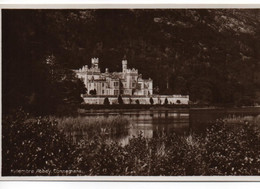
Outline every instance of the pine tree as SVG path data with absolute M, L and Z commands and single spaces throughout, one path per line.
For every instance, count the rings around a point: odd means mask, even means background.
M 153 99 L 154 98 L 150 97 L 150 104 L 153 105 L 154 103 Z
M 118 97 L 118 104 L 124 104 L 123 100 L 120 94 Z
M 108 98 L 107 96 L 104 100 L 104 105 L 110 105 L 110 103 Z
M 164 103 L 166 106 L 168 103 L 168 99 L 166 97 Z

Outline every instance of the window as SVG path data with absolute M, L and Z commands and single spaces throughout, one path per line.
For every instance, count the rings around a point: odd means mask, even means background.
M 136 87 L 135 86 L 135 83 L 132 83 L 132 88 Z
M 119 90 L 114 90 L 114 95 L 118 95 L 119 94 Z
M 104 94 L 104 90 L 102 90 L 102 94 Z
M 102 87 L 104 87 L 104 83 L 102 83 Z
M 114 86 L 118 86 L 118 82 L 114 82 Z

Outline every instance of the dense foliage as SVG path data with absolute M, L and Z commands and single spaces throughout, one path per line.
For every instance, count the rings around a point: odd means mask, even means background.
M 3 159 L 2 163 L 3 167 L 3 175 L 115 175 L 136 175 L 140 176 L 145 175 L 174 175 L 178 176 L 183 175 L 260 175 L 260 131 L 259 126 L 252 125 L 247 122 L 237 123 L 233 125 L 224 120 L 217 120 L 215 124 L 202 136 L 198 136 L 194 134 L 185 137 L 174 135 L 168 136 L 164 135 L 148 139 L 140 135 L 131 139 L 127 145 L 123 146 L 115 142 L 109 142 L 102 132 L 102 125 L 109 123 L 113 126 L 113 120 L 107 121 L 91 120 L 97 125 L 91 128 L 90 124 L 79 121 L 86 118 L 64 119 L 57 120 L 40 117 L 35 118 L 17 112 L 12 118 L 5 117 L 3 123 Z M 60 131 L 65 124 L 66 121 L 67 125 L 64 131 L 68 132 L 69 127 L 76 130 L 83 130 L 91 136 L 76 142 L 75 145 Z M 125 127 L 126 122 L 116 117 L 117 126 L 120 121 L 121 127 Z
M 260 170 L 259 168 L 260 164 L 260 136 L 259 127 L 255 128 L 246 124 L 238 125 L 230 125 L 222 123 L 222 119 L 211 128 L 207 131 L 204 146 L 205 144 L 205 154 L 203 154 L 208 167 L 208 174 L 213 175 L 260 175 Z
M 79 81 L 69 83 L 61 78 L 57 80 L 51 76 L 52 71 L 57 69 L 62 76 L 73 77 L 68 69 L 74 69 L 86 64 L 90 65 L 90 57 L 99 57 L 102 72 L 107 67 L 112 71 L 121 71 L 121 58 L 128 58 L 129 67 L 136 67 L 145 78 L 151 77 L 154 81 L 155 92 L 163 94 L 189 94 L 192 102 L 211 103 L 227 103 L 241 105 L 251 105 L 259 101 L 260 67 L 259 63 L 260 53 L 259 10 L 233 9 L 204 9 L 194 10 L 190 9 L 144 10 L 91 10 L 2 10 L 3 68 L 3 105 L 4 111 L 12 107 L 29 106 L 40 112 L 55 111 L 58 105 L 63 104 L 63 100 L 79 97 L 79 93 L 84 91 Z M 46 63 L 46 58 L 53 55 L 55 59 L 55 68 Z
M 17 175 L 66 175 L 66 172 L 62 172 L 62 170 L 71 170 L 73 165 L 77 160 L 78 154 L 76 156 L 76 148 L 66 140 L 65 136 L 60 132 L 57 126 L 57 123 L 49 120 L 50 119 L 39 117 L 33 118 L 21 111 L 17 111 L 16 113 L 3 119 L 2 128 L 2 175 L 10 175 L 8 176 Z
M 48 21 L 47 14 L 40 11 L 29 11 L 23 10 L 11 11 L 5 10 L 3 13 L 3 29 L 3 57 L 2 81 L 3 91 L 3 113 L 5 114 L 16 108 L 22 107 L 28 111 L 38 115 L 58 113 L 64 114 L 73 112 L 77 105 L 81 103 L 82 99 L 80 95 L 86 92 L 83 82 L 75 77 L 75 73 L 70 69 L 62 64 L 59 56 L 54 49 L 59 49 L 61 44 L 57 41 L 59 37 L 57 32 L 55 35 L 54 26 Z M 57 24 L 55 27 L 59 27 Z
M 222 121 L 218 121 L 207 133 L 205 137 L 201 137 L 193 135 L 185 138 L 174 135 L 167 137 L 163 137 L 146 139 L 140 135 L 131 139 L 129 144 L 123 147 L 115 143 L 111 145 L 107 145 L 101 140 L 97 140 L 90 144 L 83 141 L 84 145 L 83 150 L 89 152 L 90 149 L 93 149 L 91 154 L 95 154 L 90 156 L 87 155 L 82 159 L 81 166 L 84 167 L 83 172 L 92 175 L 143 175 L 147 176 L 152 175 L 156 176 L 161 175 L 169 176 L 192 175 L 259 175 L 260 158 L 259 153 L 260 136 L 259 130 L 243 125 L 238 125 L 230 127 Z

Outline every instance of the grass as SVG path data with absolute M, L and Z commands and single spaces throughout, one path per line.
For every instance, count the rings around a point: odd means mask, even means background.
M 224 119 L 224 121 L 228 124 L 239 124 L 252 125 L 260 127 L 260 114 L 254 117 L 255 116 L 230 116 Z
M 90 139 L 94 137 L 95 136 L 109 136 L 114 135 L 127 134 L 128 128 L 130 124 L 130 121 L 126 118 L 120 117 L 122 116 L 106 117 L 85 117 L 80 116 L 76 117 L 63 117 L 59 118 L 51 117 L 51 120 L 55 120 L 59 129 L 64 132 L 67 136 L 71 136 L 76 134 L 83 135 L 84 135 L 85 139 Z

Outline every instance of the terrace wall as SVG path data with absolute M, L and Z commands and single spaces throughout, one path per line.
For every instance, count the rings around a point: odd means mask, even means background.
M 139 100 L 140 104 L 150 104 L 150 98 L 152 97 L 154 102 L 154 104 L 164 104 L 166 97 L 168 101 L 168 104 L 188 104 L 189 102 L 189 96 L 187 95 L 152 95 L 154 96 L 149 97 L 143 96 L 122 96 L 124 103 L 125 104 L 136 104 L 136 101 Z M 104 104 L 104 99 L 107 97 L 108 97 L 110 104 L 118 104 L 118 98 L 117 96 L 86 96 L 82 98 L 84 98 L 84 102 L 87 104 Z M 180 103 L 177 102 L 179 101 Z

